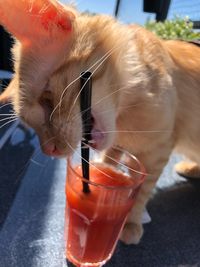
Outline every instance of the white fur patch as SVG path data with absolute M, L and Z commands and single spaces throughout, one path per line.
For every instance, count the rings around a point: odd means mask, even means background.
M 150 216 L 146 208 L 143 213 L 142 220 L 142 224 L 150 223 L 152 221 Z

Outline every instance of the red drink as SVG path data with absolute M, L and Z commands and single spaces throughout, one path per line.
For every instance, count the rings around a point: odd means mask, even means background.
M 131 208 L 134 202 L 135 196 L 144 178 L 145 177 L 140 175 L 140 179 L 132 179 L 126 174 L 121 171 L 118 171 L 104 164 L 96 164 L 90 167 L 90 180 L 89 184 L 90 192 L 86 194 L 82 191 L 83 185 L 82 187 L 81 166 L 71 167 L 68 161 L 68 172 L 66 190 L 67 203 L 66 214 L 66 229 L 65 229 L 67 240 L 66 253 L 67 259 L 77 266 L 100 266 L 106 262 L 111 257 L 127 215 Z

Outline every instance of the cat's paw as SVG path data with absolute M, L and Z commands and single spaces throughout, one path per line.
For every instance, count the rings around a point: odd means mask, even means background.
M 139 243 L 141 238 L 143 234 L 143 228 L 142 224 L 130 223 L 125 224 L 125 225 L 120 237 L 120 240 L 126 244 L 137 244 Z
M 192 178 L 200 178 L 200 166 L 194 162 L 184 161 L 181 162 L 176 164 L 175 167 L 176 172 L 180 175 L 185 177 Z

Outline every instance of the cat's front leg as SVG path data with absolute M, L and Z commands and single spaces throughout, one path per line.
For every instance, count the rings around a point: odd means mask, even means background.
M 143 234 L 142 217 L 146 204 L 151 196 L 152 190 L 154 187 L 162 171 L 168 160 L 170 152 L 170 149 L 166 149 L 164 154 L 158 153 L 156 157 L 154 157 L 151 155 L 147 156 L 147 155 L 140 156 L 139 159 L 143 162 L 147 169 L 147 173 L 150 175 L 147 175 L 145 181 L 140 190 L 135 203 L 131 211 L 128 216 L 126 223 L 120 237 L 121 241 L 122 241 L 127 244 L 138 244 Z
M 149 198 L 157 180 L 157 177 L 147 176 L 145 182 L 140 190 L 133 208 L 132 209 L 127 218 L 127 220 L 123 230 L 120 237 L 121 241 L 122 241 L 127 244 L 138 244 L 143 234 L 142 217 L 145 207 L 146 203 L 148 202 Z

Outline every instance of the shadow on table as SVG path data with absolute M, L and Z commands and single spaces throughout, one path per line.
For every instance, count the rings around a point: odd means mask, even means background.
M 29 164 L 29 161 L 35 149 L 31 142 L 35 135 L 33 133 L 19 125 L 18 127 L 5 144 L 0 150 L 0 230 L 6 218 L 10 208 L 14 200 L 18 189 Z M 16 131 L 21 132 L 21 138 L 19 139 L 15 138 Z
M 64 179 L 61 179 L 61 173 L 59 167 L 59 161 L 45 156 L 39 151 L 36 158 L 30 162 L 29 166 L 18 189 L 15 199 L 0 233 L 0 267 L 16 267 L 56 266 L 62 266 L 61 263 L 63 260 L 63 242 L 64 206 Z M 23 150 L 20 149 L 21 153 L 18 154 L 17 158 L 20 159 L 23 155 Z M 11 154 L 9 158 L 11 165 L 13 159 Z M 57 182 L 61 184 L 58 187 L 56 184 Z
M 200 181 L 195 183 L 195 187 L 189 181 L 170 188 L 158 192 L 148 205 L 148 209 L 152 218 L 152 222 L 145 226 L 145 233 L 139 245 L 135 246 L 134 245 L 128 246 L 125 245 L 120 242 L 113 257 L 106 266 L 109 267 L 123 267 L 127 266 L 144 267 L 159 267 L 196 266 L 200 266 L 200 185 Z
M 169 267 L 185 266 L 189 267 L 200 266 L 200 215 L 200 182 L 196 181 L 195 186 L 188 182 L 183 183 L 158 192 L 148 205 L 148 209 L 150 212 L 153 219 L 152 223 L 145 225 L 145 233 L 140 244 L 136 246 L 133 245 L 127 246 L 119 242 L 116 250 L 112 258 L 104 267 Z M 74 265 L 68 262 L 68 267 L 74 267 Z
M 40 153 L 37 162 L 32 162 L 29 167 L 23 179 L 14 202 L 0 234 L 0 267 L 64 267 L 63 242 L 64 200 L 64 179 L 60 179 L 64 170 L 60 169 L 59 161 L 50 159 Z M 148 209 L 152 218 L 152 222 L 145 226 L 145 233 L 141 242 L 138 246 L 127 246 L 119 242 L 113 258 L 104 266 L 111 267 L 155 267 L 200 266 L 200 185 L 197 181 L 195 186 L 189 182 L 185 182 L 173 187 L 159 191 L 149 203 Z M 68 267 L 73 267 L 69 263 Z

